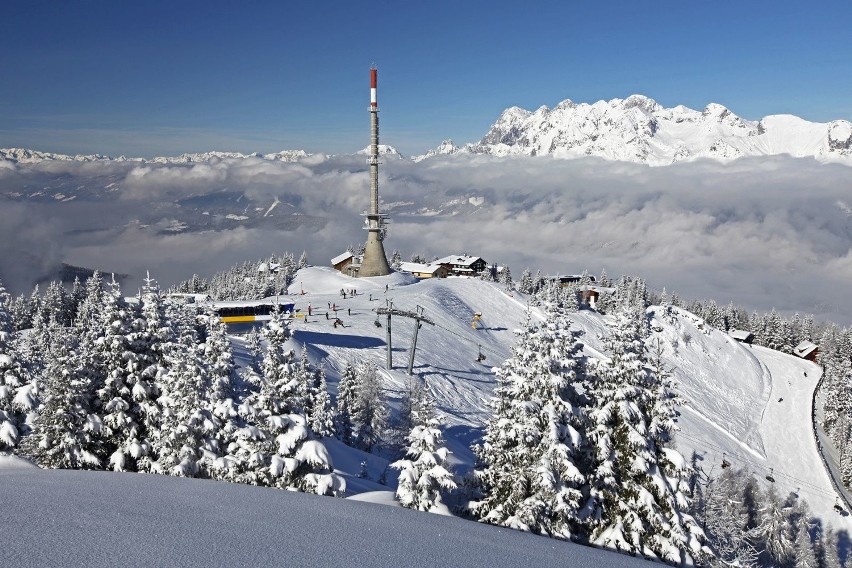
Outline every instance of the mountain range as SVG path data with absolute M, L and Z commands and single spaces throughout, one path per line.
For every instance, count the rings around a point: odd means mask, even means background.
M 413 156 L 412 160 L 419 161 L 441 155 L 466 154 L 501 156 L 549 156 L 567 158 L 586 156 L 658 166 L 701 159 L 728 161 L 742 157 L 786 154 L 795 157 L 807 157 L 852 165 L 852 122 L 837 119 L 826 123 L 811 122 L 793 115 L 769 115 L 757 121 L 744 119 L 720 104 L 712 103 L 700 111 L 680 105 L 667 109 L 644 95 L 632 95 L 625 99 L 615 99 L 587 104 L 566 100 L 551 108 L 543 106 L 533 111 L 514 106 L 504 110 L 480 141 L 457 146 L 450 139 L 421 155 Z M 256 158 L 275 161 L 294 162 L 310 156 L 304 150 L 288 150 L 272 153 L 207 152 L 182 154 L 176 157 L 134 158 L 93 155 L 67 155 L 13 148 L 0 150 L 0 161 L 30 163 L 51 160 L 93 161 L 108 160 L 166 164 L 202 163 L 212 160 Z M 380 154 L 387 158 L 403 158 L 393 146 L 380 145 Z M 366 154 L 368 149 L 362 149 L 356 154 Z
M 702 112 L 680 105 L 667 109 L 652 99 L 641 95 L 633 95 L 625 99 L 615 99 L 588 104 L 566 100 L 551 109 L 544 105 L 533 112 L 514 106 L 505 110 L 482 139 L 459 147 L 449 139 L 415 160 L 446 154 L 482 154 L 500 156 L 535 156 L 548 155 L 561 158 L 588 156 L 657 166 L 704 158 L 726 161 L 742 157 L 787 154 L 796 157 L 811 157 L 826 161 L 840 161 L 852 164 L 852 122 L 837 120 L 826 123 L 814 123 L 792 115 L 770 115 L 756 122 L 741 118 L 722 105 L 711 103 Z

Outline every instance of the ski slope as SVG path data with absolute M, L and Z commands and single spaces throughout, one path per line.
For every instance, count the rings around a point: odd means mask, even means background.
M 312 317 L 293 320 L 294 344 L 307 347 L 312 362 L 326 366 L 332 391 L 347 361 L 371 359 L 380 367 L 392 405 L 398 402 L 409 378 L 406 370 L 415 322 L 398 316 L 392 319 L 393 370 L 386 370 L 386 318 L 373 311 L 391 301 L 396 308 L 413 311 L 419 305 L 435 325 L 424 324 L 419 331 L 413 376 L 423 380 L 436 400 L 456 468 L 462 472 L 474 463 L 470 445 L 477 439 L 488 416 L 487 402 L 496 384 L 493 369 L 509 356 L 516 337 L 513 331 L 521 327 L 527 315 L 527 298 L 516 292 L 508 293 L 499 285 L 475 279 L 453 278 L 417 281 L 401 274 L 356 280 L 329 268 L 311 267 L 300 271 L 289 291 L 302 314 L 311 305 Z M 761 478 L 771 474 L 781 495 L 795 492 L 808 501 L 815 515 L 837 528 L 852 529 L 852 522 L 833 511 L 834 491 L 820 459 L 812 433 L 810 413 L 812 394 L 821 372 L 813 363 L 767 349 L 740 344 L 687 311 L 672 308 L 672 316 L 663 317 L 658 307 L 650 307 L 651 344 L 659 341 L 666 364 L 675 376 L 683 402 L 680 408 L 678 447 L 687 458 L 695 451 L 699 466 L 712 474 L 720 474 L 723 455 L 737 468 L 744 467 Z M 607 333 L 606 318 L 586 309 L 570 316 L 582 333 L 585 356 L 604 357 L 602 339 Z M 337 448 L 332 454 L 342 473 L 352 475 L 357 459 L 346 457 L 347 448 Z M 324 317 L 332 303 L 345 326 L 336 328 Z M 369 484 L 360 490 L 349 481 L 351 493 L 376 490 L 376 484 Z M 483 314 L 477 330 L 470 327 L 475 311 Z M 358 290 L 355 296 L 342 297 L 340 290 Z M 481 363 L 476 361 L 480 348 L 486 359 Z M 345 458 L 349 465 L 343 469 L 337 462 Z M 543 317 L 534 307 L 532 317 Z

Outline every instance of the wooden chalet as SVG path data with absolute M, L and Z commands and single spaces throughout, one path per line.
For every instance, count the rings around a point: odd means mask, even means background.
M 331 263 L 334 268 L 339 271 L 350 276 L 357 276 L 361 263 L 362 257 L 355 255 L 350 251 L 347 251 L 331 259 Z
M 818 354 L 818 346 L 810 341 L 803 341 L 795 347 L 793 351 L 796 356 L 816 363 L 816 358 Z
M 487 263 L 484 258 L 466 255 L 450 255 L 437 260 L 430 264 L 439 264 L 445 266 L 451 275 L 460 276 L 478 276 L 487 268 Z
M 729 330 L 728 335 L 734 339 L 739 342 L 748 344 L 752 344 L 754 340 L 754 334 L 748 331 L 734 329 L 730 331 Z

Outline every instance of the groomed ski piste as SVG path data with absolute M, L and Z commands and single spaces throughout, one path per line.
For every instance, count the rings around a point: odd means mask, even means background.
M 295 349 L 306 344 L 313 363 L 326 365 L 332 390 L 347 361 L 373 360 L 381 371 L 390 400 L 398 400 L 409 378 L 406 371 L 414 324 L 413 319 L 392 318 L 393 370 L 386 370 L 386 319 L 373 310 L 391 300 L 395 308 L 413 311 L 419 305 L 436 326 L 421 325 L 412 374 L 425 382 L 436 401 L 453 461 L 459 473 L 473 466 L 470 444 L 476 440 L 489 414 L 487 404 L 496 383 L 493 369 L 507 359 L 528 311 L 527 297 L 515 291 L 507 292 L 502 285 L 469 278 L 428 279 L 419 281 L 402 273 L 367 279 L 351 278 L 329 268 L 313 267 L 301 270 L 289 290 L 298 310 L 305 314 L 310 303 L 313 316 L 293 321 Z M 822 373 L 819 365 L 769 349 L 740 343 L 686 311 L 674 307 L 666 318 L 656 306 L 648 308 L 652 329 L 649 344 L 659 340 L 668 369 L 676 376 L 682 403 L 676 445 L 687 460 L 695 452 L 698 466 L 715 477 L 721 473 L 723 459 L 734 468 L 751 471 L 766 484 L 773 483 L 781 496 L 794 493 L 808 502 L 814 515 L 837 529 L 852 530 L 851 518 L 835 512 L 836 494 L 818 451 L 811 423 L 812 394 Z M 577 329 L 583 330 L 584 355 L 605 358 L 601 338 L 608 334 L 607 317 L 585 309 L 571 315 Z M 361 463 L 332 443 L 332 457 L 356 464 L 347 481 L 350 494 L 360 492 L 363 480 L 351 479 Z M 331 302 L 345 326 L 336 328 L 323 316 Z M 376 479 L 384 465 L 378 457 L 367 457 L 375 466 Z M 470 325 L 476 312 L 483 314 L 475 329 Z M 539 319 L 544 315 L 533 306 L 531 316 Z M 477 362 L 480 349 L 486 360 Z
M 353 279 L 330 268 L 310 267 L 298 271 L 286 301 L 294 302 L 301 317 L 292 319 L 293 349 L 306 349 L 313 364 L 325 366 L 332 394 L 347 362 L 374 361 L 380 370 L 390 406 L 397 405 L 409 378 L 406 370 L 415 321 L 400 317 L 392 318 L 393 369 L 385 370 L 387 319 L 374 311 L 392 301 L 394 308 L 413 311 L 419 305 L 435 326 L 424 323 L 419 331 L 412 376 L 424 382 L 435 400 L 455 471 L 462 475 L 474 465 L 470 445 L 477 440 L 489 415 L 487 403 L 496 384 L 494 370 L 507 358 L 526 317 L 542 318 L 538 308 L 529 309 L 526 297 L 499 284 L 465 278 L 418 280 L 400 273 L 375 278 Z M 721 474 L 723 460 L 753 473 L 766 484 L 773 483 L 782 497 L 792 492 L 808 502 L 813 515 L 825 525 L 852 532 L 850 517 L 835 512 L 836 494 L 817 449 L 811 422 L 812 395 L 822 371 L 815 364 L 768 349 L 740 344 L 723 332 L 713 329 L 691 313 L 673 307 L 668 315 L 652 305 L 650 344 L 659 340 L 668 369 L 675 375 L 682 400 L 676 446 L 687 460 L 695 453 L 697 467 L 714 476 Z M 130 474 L 75 472 L 45 472 L 23 467 L 19 458 L 0 458 L 0 503 L 38 510 L 73 508 L 80 504 L 65 497 L 92 493 L 92 507 L 127 509 L 119 502 L 122 491 L 144 490 L 170 495 L 182 488 L 204 500 L 219 499 L 225 508 L 242 499 L 264 503 L 278 512 L 260 514 L 253 527 L 285 518 L 283 527 L 304 522 L 298 516 L 316 505 L 328 522 L 349 523 L 368 518 L 384 519 L 395 528 L 414 521 L 438 548 L 436 533 L 461 531 L 458 545 L 467 537 L 481 545 L 515 532 L 466 522 L 376 505 L 394 503 L 395 476 L 391 473 L 387 486 L 377 483 L 388 462 L 379 455 L 366 454 L 326 438 L 336 470 L 346 477 L 348 501 L 369 501 L 336 506 L 338 500 L 208 481 Z M 583 330 L 584 355 L 605 358 L 601 338 L 608 333 L 606 317 L 588 309 L 570 315 L 577 329 Z M 543 556 L 573 545 L 526 535 L 512 537 L 514 545 Z M 164 517 L 184 518 L 159 499 L 150 512 L 151 523 L 163 523 L 157 534 L 168 534 L 175 522 Z M 50 516 L 21 513 L 19 535 L 54 528 Z M 29 536 L 18 544 L 0 546 L 0 558 L 27 559 L 26 546 L 36 546 Z M 362 554 L 383 554 L 400 561 L 396 538 L 387 549 L 369 539 L 360 548 Z M 324 547 L 332 528 L 323 536 L 317 533 L 316 542 L 298 545 L 305 551 L 302 565 L 320 565 L 311 547 Z M 601 566 L 628 565 L 633 559 L 583 548 L 592 552 Z M 243 336 L 231 335 L 237 364 L 244 365 L 249 361 Z M 205 518 L 221 508 L 198 505 L 198 530 L 204 532 Z M 496 561 L 505 549 L 490 543 L 495 566 L 516 564 Z M 30 558 L 56 561 L 68 557 L 50 556 L 43 550 Z M 96 518 L 87 509 L 81 512 L 82 526 Z M 48 545 L 59 546 L 62 538 L 52 535 Z M 369 528 L 379 537 L 389 526 Z M 369 477 L 358 477 L 365 459 Z M 364 556 L 352 555 L 353 563 L 362 565 Z M 482 313 L 475 329 L 471 325 L 476 312 Z M 421 558 L 408 565 L 433 565 Z M 193 564 L 210 557 L 206 551 Z M 248 505 L 236 508 L 251 515 Z M 369 565 L 394 565 L 368 561 Z M 120 536 L 120 527 L 109 534 Z M 103 483 L 103 495 L 95 489 Z M 16 497 L 23 490 L 27 498 Z

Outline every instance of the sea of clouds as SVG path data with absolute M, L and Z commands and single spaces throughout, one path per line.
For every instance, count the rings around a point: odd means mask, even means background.
M 807 313 L 846 324 L 852 323 L 848 289 L 852 278 L 852 170 L 846 166 L 781 156 L 743 159 L 728 163 L 701 161 L 656 168 L 597 159 L 507 158 L 456 155 L 415 162 L 390 158 L 381 166 L 380 195 L 392 221 L 386 244 L 387 254 L 398 248 L 406 260 L 413 252 L 433 256 L 467 252 L 510 267 L 517 279 L 525 267 L 551 274 L 607 271 L 611 277 L 626 273 L 644 277 L 653 289 L 667 288 L 688 299 L 712 298 L 721 303 L 733 302 L 749 309 Z M 365 240 L 362 214 L 369 205 L 369 179 L 363 156 L 312 156 L 295 164 L 254 158 L 167 165 L 133 162 L 44 162 L 33 164 L 0 163 L 0 279 L 15 292 L 25 291 L 60 262 L 131 274 L 131 287 L 148 269 L 162 284 L 171 284 L 197 273 L 206 276 L 240 261 L 285 251 L 307 252 L 311 263 L 321 265 L 353 243 Z M 264 212 L 278 200 L 270 215 L 297 215 L 313 221 L 288 230 L 257 222 L 225 222 L 201 231 L 170 233 L 158 230 L 180 222 L 184 211 L 175 201 L 222 191 L 243 193 L 248 208 Z M 66 199 L 78 191 L 79 197 L 69 201 L 48 198 L 60 183 Z M 46 194 L 36 200 L 26 197 L 39 190 Z M 139 224 L 141 213 L 156 223 Z

